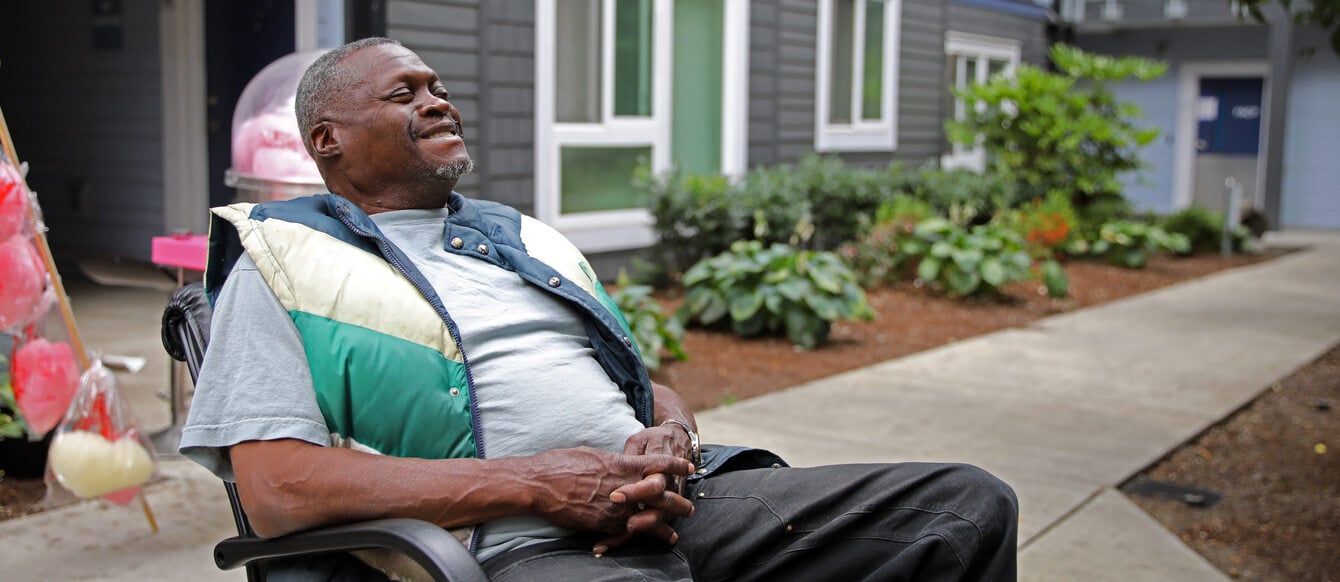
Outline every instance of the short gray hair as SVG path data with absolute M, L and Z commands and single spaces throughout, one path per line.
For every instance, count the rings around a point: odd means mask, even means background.
M 368 47 L 387 44 L 401 45 L 398 41 L 381 37 L 370 37 L 350 42 L 332 49 L 319 57 L 308 67 L 299 83 L 295 99 L 295 111 L 300 135 L 310 156 L 317 158 L 310 136 L 310 129 L 320 121 L 322 115 L 343 97 L 359 79 L 350 74 L 346 68 L 340 65 L 340 61 L 353 52 Z

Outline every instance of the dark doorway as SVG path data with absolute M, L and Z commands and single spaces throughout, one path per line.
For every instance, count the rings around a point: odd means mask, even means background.
M 1261 77 L 1247 78 L 1206 78 L 1201 78 L 1197 114 L 1198 124 L 1193 203 L 1218 212 L 1229 213 L 1225 200 L 1226 180 L 1231 178 L 1242 187 L 1241 205 L 1247 207 L 1255 206 L 1259 159 L 1264 81 Z
M 295 50 L 295 8 L 293 0 L 206 0 L 205 24 L 206 32 L 207 104 L 210 206 L 227 205 L 232 199 L 232 192 L 223 182 L 224 171 L 231 165 L 231 138 L 232 116 L 239 97 L 249 80 L 269 63 Z

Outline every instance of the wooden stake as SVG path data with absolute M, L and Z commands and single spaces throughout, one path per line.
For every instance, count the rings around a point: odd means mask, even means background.
M 140 498 L 143 510 L 151 528 L 152 533 L 156 534 L 160 532 L 154 515 L 147 501 L 147 498 L 142 489 L 137 496 Z
M 86 350 L 79 332 L 60 276 L 58 272 L 46 237 L 45 225 L 38 222 L 39 210 L 35 200 L 30 199 L 29 210 L 29 224 L 33 227 L 36 245 L 54 288 L 59 308 L 68 338 L 74 350 L 81 371 L 90 368 L 89 355 Z M 17 154 L 2 109 L 0 109 L 0 140 L 3 144 L 5 157 L 22 175 Z M 26 187 L 26 175 L 23 179 Z

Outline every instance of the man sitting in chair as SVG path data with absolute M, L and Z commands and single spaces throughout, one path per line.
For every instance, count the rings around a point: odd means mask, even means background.
M 298 126 L 331 194 L 260 205 L 242 204 L 214 209 L 206 287 L 215 304 L 212 338 L 181 445 L 182 452 L 235 484 L 257 534 L 270 537 L 318 526 L 386 517 L 413 517 L 455 530 L 493 580 L 1009 580 L 1015 578 L 1017 507 L 1011 488 L 981 470 L 963 465 L 877 464 L 790 468 L 761 451 L 724 447 L 701 459 L 693 416 L 673 390 L 650 381 L 624 320 L 577 249 L 556 231 L 508 207 L 454 194 L 457 179 L 472 170 L 460 115 L 435 72 L 398 42 L 373 37 L 330 50 L 308 69 L 297 91 Z M 329 558 L 307 564 L 324 575 L 363 564 Z

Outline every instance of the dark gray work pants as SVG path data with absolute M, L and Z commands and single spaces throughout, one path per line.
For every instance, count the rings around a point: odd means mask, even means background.
M 674 548 L 648 542 L 633 544 L 596 559 L 591 551 L 595 538 L 573 539 L 526 547 L 489 560 L 483 566 L 492 581 L 587 582 L 625 580 L 763 581 L 786 580 L 824 581 L 877 580 L 967 580 L 1008 581 L 1016 579 L 1017 500 L 1010 487 L 984 471 L 965 465 L 905 463 L 741 470 L 716 475 L 693 484 L 687 493 L 695 503 L 695 515 L 672 523 L 681 538 Z

